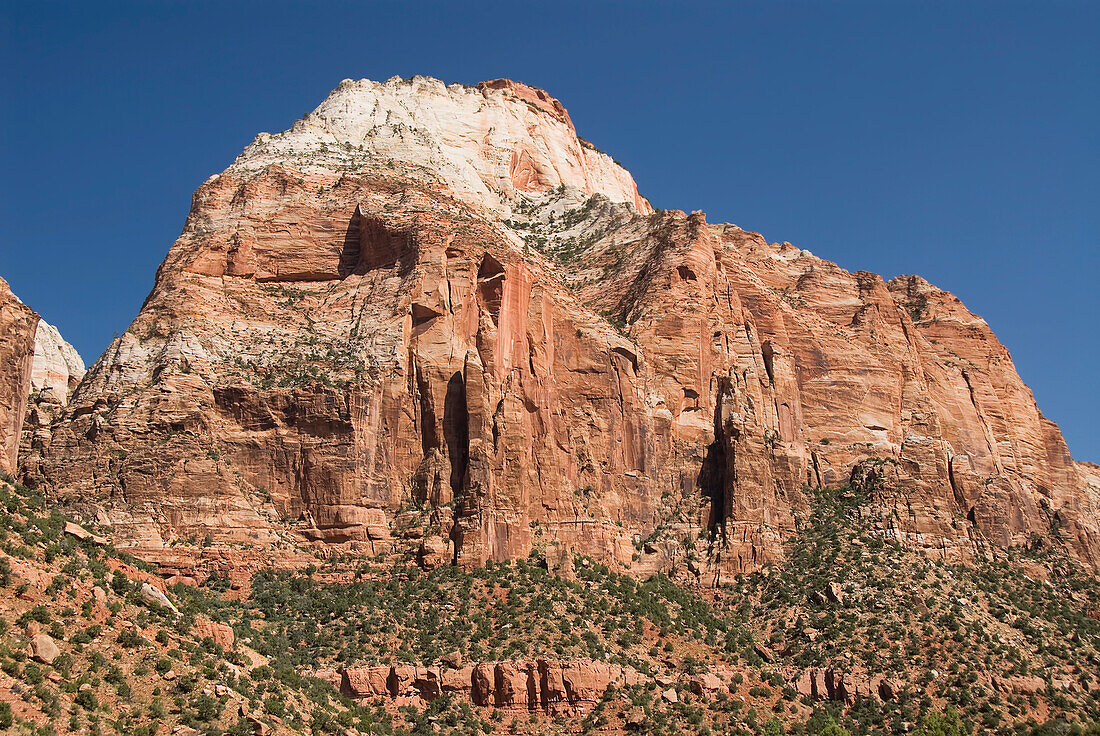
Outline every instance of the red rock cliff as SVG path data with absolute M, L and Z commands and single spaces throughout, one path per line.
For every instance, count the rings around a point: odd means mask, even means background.
M 30 390 L 36 328 L 39 320 L 38 316 L 12 293 L 6 281 L 0 278 L 0 473 L 15 474 L 21 431 Z
M 890 515 L 884 533 L 953 560 L 1051 535 L 1094 570 L 1100 560 L 1096 473 L 1072 460 L 1057 427 L 1043 417 L 990 328 L 950 295 L 917 278 L 851 273 L 798 248 L 680 212 L 653 212 L 623 168 L 579 143 L 565 109 L 545 93 L 498 81 L 473 89 L 416 77 L 413 81 L 346 82 L 315 112 L 279 136 L 261 135 L 232 166 L 197 189 L 185 230 L 172 248 L 137 319 L 89 371 L 43 451 L 25 470 L 71 496 L 94 500 L 114 525 L 116 541 L 153 556 L 171 540 L 194 536 L 270 545 L 287 536 L 378 549 L 388 547 L 411 503 L 429 509 L 438 536 L 424 542 L 430 553 L 468 565 L 528 554 L 534 545 L 553 540 L 644 574 L 694 557 L 693 569 L 710 577 L 753 568 L 782 555 L 780 543 L 808 510 L 806 486 L 858 481 Z

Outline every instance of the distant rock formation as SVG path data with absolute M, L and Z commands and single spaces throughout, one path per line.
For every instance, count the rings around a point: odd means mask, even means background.
M 37 326 L 34 344 L 34 353 L 31 377 L 32 390 L 40 392 L 50 391 L 63 406 L 85 373 L 85 367 L 83 361 L 75 348 L 63 339 L 57 328 L 40 319 Z

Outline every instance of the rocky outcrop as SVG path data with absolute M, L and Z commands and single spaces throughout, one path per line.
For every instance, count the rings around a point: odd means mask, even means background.
M 928 553 L 959 561 L 1043 535 L 1095 569 L 1100 562 L 1100 495 L 1089 467 L 1073 462 L 1057 427 L 1044 418 L 989 327 L 952 296 L 917 278 L 851 273 L 804 250 L 690 213 L 651 210 L 626 171 L 580 142 L 563 107 L 542 91 L 499 80 L 474 88 L 420 79 L 344 83 L 314 112 L 282 134 L 259 136 L 227 170 L 204 183 L 139 315 L 93 367 L 37 451 L 28 451 L 25 470 L 113 525 L 112 541 L 154 560 L 180 565 L 170 541 L 210 538 L 209 555 L 228 542 L 273 549 L 304 540 L 378 553 L 401 543 L 427 567 L 521 557 L 547 541 L 643 574 L 678 569 L 708 584 L 781 558 L 783 541 L 810 510 L 807 486 L 856 482 L 879 512 L 882 533 Z M 407 522 L 410 513 L 425 522 L 415 534 Z
M 63 527 L 63 533 L 72 537 L 80 541 L 85 541 L 89 540 L 94 544 L 98 546 L 104 546 L 109 542 L 105 538 L 90 532 L 81 526 L 73 522 L 65 521 Z
M 800 696 L 819 701 L 836 701 L 851 706 L 861 699 L 873 699 L 887 701 L 896 699 L 904 688 L 904 684 L 897 679 L 880 675 L 869 675 L 861 673 L 844 672 L 833 669 L 817 669 L 813 668 L 801 672 L 791 681 L 791 685 Z
M 1011 676 L 1007 677 L 991 676 L 991 685 L 996 690 L 1008 694 L 1033 694 L 1043 691 L 1047 686 L 1047 682 L 1041 677 L 1033 676 Z
M 192 628 L 192 632 L 195 637 L 200 640 L 209 638 L 216 644 L 221 646 L 226 649 L 231 649 L 235 642 L 235 636 L 233 628 L 227 624 L 201 618 L 196 620 Z
M 35 332 L 39 318 L 12 293 L 7 282 L 0 278 L 0 473 L 15 474 L 22 427 L 31 385 Z
M 341 669 L 339 690 L 349 698 L 373 698 L 414 699 L 429 702 L 444 693 L 455 693 L 480 706 L 556 710 L 590 707 L 597 703 L 609 687 L 643 684 L 649 679 L 629 667 L 590 660 L 555 661 L 541 659 L 469 665 L 457 668 L 404 665 Z

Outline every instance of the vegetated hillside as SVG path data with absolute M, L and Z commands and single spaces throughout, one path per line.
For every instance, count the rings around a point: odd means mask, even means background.
M 1059 554 L 1033 547 L 970 568 L 930 562 L 883 538 L 865 491 L 848 487 L 816 492 L 813 510 L 790 543 L 786 563 L 712 589 L 659 575 L 641 582 L 584 557 L 561 560 L 554 549 L 467 572 L 449 564 L 424 572 L 410 555 L 333 555 L 299 571 L 260 571 L 243 590 L 216 576 L 197 586 L 174 585 L 161 604 L 141 586 L 162 584 L 147 566 L 76 527 L 65 533 L 66 516 L 33 491 L 5 482 L 0 489 L 3 514 L 0 667 L 0 725 L 43 733 L 324 733 L 640 733 L 661 734 L 892 733 L 1069 732 L 1099 718 L 1097 681 L 1100 587 Z

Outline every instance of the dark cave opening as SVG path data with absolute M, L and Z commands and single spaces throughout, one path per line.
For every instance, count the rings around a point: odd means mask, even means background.
M 432 398 L 429 385 L 418 368 L 416 374 L 417 391 L 419 400 L 422 450 L 424 457 L 428 456 L 431 450 L 439 447 L 440 445 L 437 433 L 437 417 L 432 402 Z
M 713 535 L 723 532 L 726 512 L 727 467 L 725 446 L 720 409 L 721 405 L 718 401 L 715 408 L 714 427 L 714 440 L 707 447 L 697 481 L 697 486 L 705 498 L 709 499 L 710 505 L 708 528 Z
M 465 385 L 462 374 L 457 372 L 449 379 L 444 407 L 443 428 L 444 438 L 451 467 L 450 482 L 454 499 L 460 499 L 469 458 L 469 421 Z
M 774 366 L 774 349 L 770 341 L 765 341 L 761 346 L 761 351 L 765 368 L 770 384 L 775 385 Z

